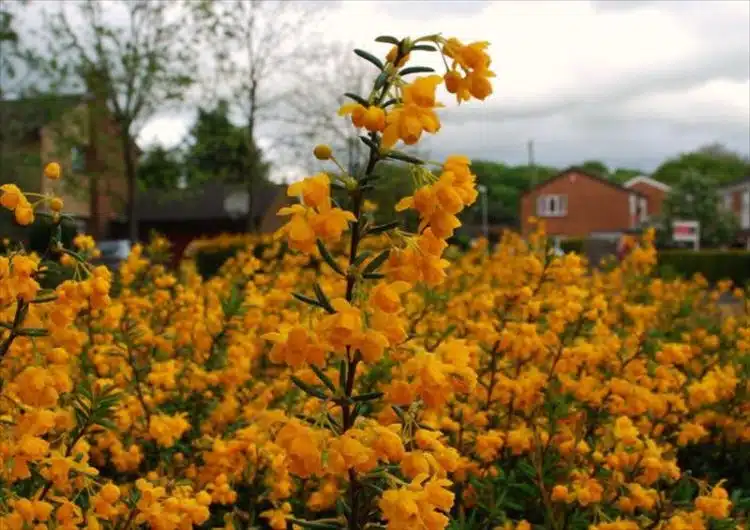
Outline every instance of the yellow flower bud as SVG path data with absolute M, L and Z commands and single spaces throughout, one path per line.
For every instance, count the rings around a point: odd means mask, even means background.
M 319 160 L 329 160 L 332 156 L 332 150 L 330 146 L 325 144 L 316 145 L 313 151 L 315 157 Z
M 62 210 L 64 204 L 62 199 L 58 197 L 55 197 L 50 200 L 49 205 L 50 209 L 54 212 L 58 212 Z
M 51 162 L 46 165 L 44 169 L 44 176 L 52 180 L 56 180 L 60 178 L 61 174 L 61 167 L 59 163 L 55 162 Z

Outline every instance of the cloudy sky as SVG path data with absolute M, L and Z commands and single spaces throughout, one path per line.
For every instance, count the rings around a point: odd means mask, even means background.
M 495 77 L 493 96 L 483 104 L 451 105 L 442 112 L 443 130 L 425 145 L 435 157 L 459 151 L 475 158 L 523 164 L 527 158 L 527 141 L 534 140 L 536 162 L 561 167 L 590 159 L 601 159 L 612 167 L 632 167 L 650 171 L 666 157 L 717 141 L 745 154 L 750 153 L 750 4 L 747 0 L 723 1 L 641 1 L 637 0 L 567 1 L 534 1 L 411 0 L 385 1 L 345 0 L 319 2 L 327 17 L 325 38 L 350 43 L 380 54 L 388 50 L 371 40 L 382 33 L 400 36 L 441 33 L 467 40 L 490 40 Z M 141 142 L 170 145 L 178 141 L 189 123 L 189 116 L 172 115 L 155 118 L 142 130 Z

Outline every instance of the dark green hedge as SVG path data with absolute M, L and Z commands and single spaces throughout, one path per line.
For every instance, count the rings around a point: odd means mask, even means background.
M 579 254 L 584 254 L 584 238 L 571 238 L 560 241 L 560 248 L 566 253 L 573 252 Z
M 696 273 L 702 274 L 708 281 L 713 283 L 730 278 L 736 285 L 743 286 L 750 281 L 750 251 L 738 250 L 704 250 L 700 251 L 686 250 L 664 250 L 659 252 L 658 260 L 660 271 L 666 276 L 692 277 Z
M 243 247 L 239 245 L 221 249 L 200 251 L 195 254 L 195 263 L 198 271 L 203 278 L 207 279 L 215 276 L 226 261 L 237 254 Z

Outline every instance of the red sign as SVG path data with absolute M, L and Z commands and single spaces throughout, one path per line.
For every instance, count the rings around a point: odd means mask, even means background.
M 677 235 L 694 235 L 696 231 L 695 227 L 693 226 L 677 225 L 674 228 L 674 234 Z

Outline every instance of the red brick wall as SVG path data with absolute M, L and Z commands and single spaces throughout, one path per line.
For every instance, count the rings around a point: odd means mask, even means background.
M 584 237 L 595 231 L 617 231 L 629 228 L 631 224 L 629 195 L 627 191 L 577 172 L 570 172 L 539 187 L 522 197 L 521 204 L 521 225 L 523 234 L 528 234 L 530 230 L 528 220 L 529 216 L 537 216 L 536 207 L 539 195 L 554 194 L 567 195 L 567 214 L 563 217 L 538 217 L 545 222 L 547 234 L 574 237 Z
M 662 210 L 662 205 L 667 194 L 667 192 L 652 186 L 644 182 L 638 182 L 628 187 L 631 189 L 641 193 L 647 197 L 647 209 L 648 215 L 652 217 L 660 214 Z

